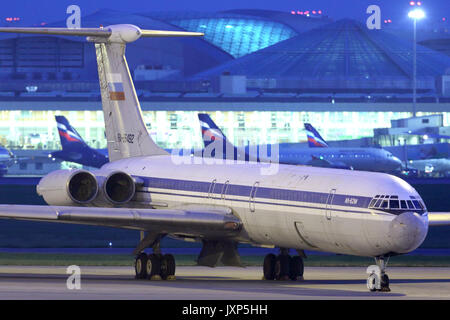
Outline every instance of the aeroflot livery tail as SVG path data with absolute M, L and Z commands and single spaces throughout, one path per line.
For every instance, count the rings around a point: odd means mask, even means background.
M 278 165 L 278 170 L 266 171 L 267 163 L 235 161 L 216 161 L 188 156 L 179 161 L 155 144 L 145 127 L 140 106 L 125 58 L 125 45 L 142 37 L 198 36 L 203 34 L 186 32 L 143 30 L 133 25 L 113 25 L 102 28 L 73 29 L 57 28 L 0 28 L 0 32 L 34 33 L 47 35 L 86 36 L 88 41 L 95 44 L 108 148 L 109 162 L 96 171 L 76 170 L 59 170 L 42 177 L 36 189 L 50 206 L 0 205 L 0 218 L 97 225 L 138 230 L 142 231 L 143 235 L 135 250 L 135 274 L 138 279 L 169 279 L 175 277 L 175 261 L 173 255 L 161 253 L 160 240 L 166 236 L 193 241 L 200 241 L 203 246 L 197 262 L 201 265 L 215 266 L 219 261 L 226 265 L 241 265 L 237 247 L 238 243 L 279 247 L 281 252 L 278 256 L 270 254 L 265 257 L 263 272 L 265 280 L 288 279 L 297 280 L 303 276 L 303 249 L 374 257 L 377 263 L 367 281 L 370 290 L 389 291 L 389 279 L 385 271 L 387 258 L 409 252 L 419 246 L 426 236 L 429 225 L 450 223 L 449 213 L 432 214 L 428 212 L 419 194 L 405 181 L 387 174 L 300 166 Z M 296 249 L 299 254 L 293 257 L 289 255 L 289 248 Z M 146 255 L 145 248 L 151 248 L 154 252 Z
M 308 144 L 311 147 L 328 147 L 328 145 L 326 142 L 311 124 L 307 123 L 303 123 L 307 134 Z
M 108 162 L 107 149 L 94 149 L 88 146 L 86 143 L 78 133 L 75 128 L 72 127 L 67 119 L 63 116 L 54 116 L 57 123 L 57 127 L 60 138 L 62 149 L 62 151 L 55 151 L 50 155 L 54 157 L 66 161 L 78 163 L 90 167 L 99 168 L 103 165 Z

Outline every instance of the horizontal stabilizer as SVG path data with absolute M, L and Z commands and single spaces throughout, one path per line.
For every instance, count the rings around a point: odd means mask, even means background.
M 0 28 L 0 32 L 7 33 L 39 34 L 50 35 L 75 36 L 82 36 L 91 37 L 92 42 L 98 42 L 97 39 L 103 39 L 112 42 L 132 42 L 142 37 L 188 37 L 203 36 L 203 33 L 195 32 L 176 31 L 156 30 L 143 30 L 136 26 L 126 24 L 114 25 L 97 28 L 31 28 L 23 27 L 19 28 L 5 27 Z
M 72 36 L 87 36 L 104 37 L 106 38 L 112 35 L 112 31 L 105 28 L 79 28 L 75 29 L 67 28 L 34 28 L 36 27 L 31 28 L 23 27 L 19 28 L 5 27 L 0 28 L 0 32 L 9 33 L 37 34 L 57 35 Z
M 141 37 L 190 37 L 201 36 L 205 35 L 203 33 L 195 32 L 174 31 L 156 30 L 141 30 Z

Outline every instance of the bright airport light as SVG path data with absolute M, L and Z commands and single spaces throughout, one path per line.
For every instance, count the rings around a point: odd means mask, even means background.
M 424 18 L 425 16 L 425 12 L 421 9 L 414 9 L 409 12 L 408 15 L 410 18 L 418 20 Z

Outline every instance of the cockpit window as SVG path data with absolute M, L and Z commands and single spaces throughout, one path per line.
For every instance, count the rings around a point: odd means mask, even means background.
M 407 202 L 409 209 L 414 209 L 414 206 L 411 200 L 407 200 Z
M 416 209 L 422 209 L 419 203 L 419 201 L 415 200 L 413 200 L 413 203 Z
M 401 209 L 408 209 L 408 207 L 406 201 L 407 200 L 400 200 L 400 203 Z
M 383 200 L 382 199 L 378 199 L 374 206 L 375 207 L 380 207 L 381 203 Z
M 389 203 L 389 207 L 392 209 L 399 209 L 399 200 L 395 200 L 391 199 Z
M 422 201 L 419 200 L 412 196 L 408 197 L 411 199 L 399 199 L 399 195 L 377 195 L 370 201 L 369 208 L 381 210 L 389 212 L 389 213 L 398 214 L 407 210 L 422 213 L 426 210 L 425 206 Z

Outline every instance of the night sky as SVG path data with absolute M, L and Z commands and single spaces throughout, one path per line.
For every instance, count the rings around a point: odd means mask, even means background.
M 82 15 L 86 15 L 103 8 L 112 9 L 131 13 L 151 11 L 218 11 L 234 9 L 265 9 L 289 12 L 293 10 L 322 10 L 324 14 L 335 20 L 342 18 L 351 18 L 363 21 L 367 18 L 366 9 L 371 4 L 380 5 L 382 18 L 389 18 L 398 21 L 406 20 L 409 7 L 409 0 L 313 0 L 270 0 L 229 0 L 225 1 L 209 0 L 157 0 L 135 1 L 113 0 L 24 0 L 15 0 L 13 1 L 2 1 L 2 10 L 0 16 L 3 26 L 7 17 L 21 17 L 21 26 L 31 26 L 38 23 L 45 22 L 49 23 L 66 19 L 66 9 L 70 4 L 75 4 L 81 7 Z M 422 6 L 429 17 L 450 19 L 450 0 L 424 0 Z

